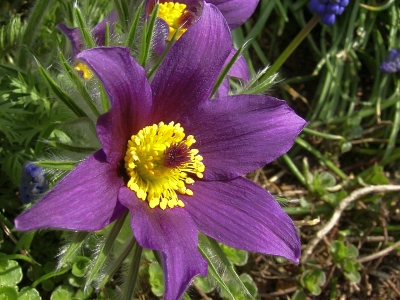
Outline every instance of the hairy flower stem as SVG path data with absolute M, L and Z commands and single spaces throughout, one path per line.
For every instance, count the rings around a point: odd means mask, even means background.
M 143 248 L 139 245 L 136 243 L 133 250 L 133 255 L 131 263 L 127 277 L 125 289 L 124 288 L 123 294 L 121 299 L 125 300 L 129 300 L 133 298 L 134 293 L 139 272 L 140 262 Z
M 321 17 L 319 15 L 315 15 L 298 34 L 272 65 L 263 76 L 260 81 L 261 82 L 262 82 L 271 76 L 276 72 L 278 71 L 280 67 L 284 64 L 287 59 L 298 46 L 315 26 L 319 21 Z

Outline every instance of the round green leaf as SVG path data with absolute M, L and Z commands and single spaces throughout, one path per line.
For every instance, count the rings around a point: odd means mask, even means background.
M 23 275 L 22 270 L 17 261 L 11 260 L 8 260 L 4 261 L 0 261 L 0 286 L 14 286 L 18 284 L 22 279 Z
M 164 278 L 163 271 L 161 267 L 158 263 L 151 263 L 149 267 L 149 274 L 150 278 L 149 279 L 149 284 L 150 282 L 152 292 L 157 296 L 160 296 L 164 294 Z
M 223 244 L 221 244 L 221 248 L 227 257 L 233 264 L 238 266 L 242 266 L 246 264 L 248 259 L 248 252 L 243 250 L 236 249 Z
M 68 277 L 68 283 L 72 286 L 76 287 L 80 287 L 84 285 L 85 283 L 85 279 L 83 277 L 79 277 L 72 275 L 74 274 L 69 274 Z
M 208 293 L 214 290 L 215 286 L 215 285 L 211 283 L 209 279 L 206 277 L 201 276 L 197 276 L 194 281 L 197 286 L 205 293 Z
M 88 257 L 82 256 L 77 256 L 74 261 L 73 265 L 72 266 L 72 274 L 76 276 L 77 277 L 84 277 L 86 274 L 91 261 Z
M 61 285 L 56 288 L 52 294 L 50 299 L 53 300 L 72 300 L 74 296 L 74 292 L 73 288 L 69 286 Z
M 326 281 L 326 277 L 324 272 L 323 271 L 323 270 L 317 268 L 313 268 L 313 269 L 306 270 L 302 275 L 300 280 L 301 284 L 305 287 L 314 295 L 319 295 L 321 292 L 321 288 L 319 287 L 324 285 Z
M 42 299 L 38 291 L 34 288 L 29 287 L 25 287 L 23 288 L 22 288 L 18 295 L 18 300 L 40 300 Z
M 10 287 L 12 286 L 2 286 L 4 287 L 0 287 L 0 300 L 17 300 L 18 295 L 17 288 L 16 286 Z

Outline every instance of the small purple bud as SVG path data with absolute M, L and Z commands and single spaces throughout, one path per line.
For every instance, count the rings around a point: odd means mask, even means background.
M 336 19 L 336 15 L 334 14 L 324 14 L 322 17 L 321 21 L 325 24 L 330 26 L 334 24 Z
M 42 168 L 30 162 L 28 162 L 23 165 L 22 173 L 21 173 L 19 190 L 20 196 L 20 200 L 25 204 L 27 204 L 34 200 L 35 195 L 46 192 L 48 188 L 48 183 L 44 175 Z
M 331 4 L 331 3 L 327 5 L 327 9 L 326 10 L 328 14 L 337 14 L 339 10 L 339 7 L 341 7 L 337 4 Z

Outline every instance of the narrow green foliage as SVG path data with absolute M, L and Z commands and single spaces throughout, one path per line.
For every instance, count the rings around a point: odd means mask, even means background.
M 95 43 L 91 34 L 88 28 L 86 23 L 83 18 L 82 14 L 78 6 L 74 6 L 74 13 L 76 20 L 78 24 L 78 27 L 82 36 L 83 41 L 85 46 L 85 48 L 91 48 L 95 47 Z
M 115 0 L 113 1 L 118 13 L 119 17 L 119 19 L 123 28 L 127 28 L 128 26 L 127 22 L 129 18 L 128 19 L 127 11 L 125 10 L 123 10 L 121 3 L 119 0 Z
M 346 179 L 347 175 L 331 161 L 323 155 L 317 150 L 309 144 L 304 140 L 300 138 L 296 138 L 296 143 L 301 146 L 306 150 L 310 152 L 314 155 L 324 163 L 334 172 L 342 179 Z
M 60 100 L 73 112 L 79 117 L 87 117 L 86 113 L 79 107 L 67 93 L 63 91 L 60 87 L 51 77 L 42 66 L 39 65 L 39 71 L 41 75 L 46 82 L 49 87 L 57 97 Z
M 9 260 L 23 260 L 31 264 L 38 264 L 33 259 L 27 256 L 20 254 L 13 254 L 11 255 L 0 255 L 0 262 L 6 261 Z
M 218 286 L 222 289 L 229 295 L 230 299 L 234 299 L 234 297 L 229 288 L 226 284 L 224 280 L 218 271 L 218 265 L 213 262 L 215 261 L 212 260 L 210 255 L 208 255 L 209 250 L 204 249 L 204 245 L 199 245 L 198 248 L 200 252 L 207 261 L 208 263 L 208 276 L 210 276 L 217 282 Z
M 125 41 L 124 45 L 133 49 L 134 44 L 136 40 L 138 31 L 138 26 L 141 15 L 143 14 L 144 2 L 142 2 L 139 6 L 134 16 L 133 20 L 129 29 L 128 35 Z
M 75 146 L 67 144 L 54 141 L 42 140 L 41 142 L 56 148 L 73 152 L 78 153 L 83 153 L 90 154 L 98 150 L 99 149 L 89 147 L 85 147 Z
M 127 241 L 123 247 L 123 250 L 111 264 L 111 265 L 107 270 L 99 284 L 97 284 L 97 288 L 99 289 L 103 288 L 116 272 L 120 267 L 131 252 L 133 248 L 136 243 L 136 239 L 132 238 L 131 239 Z
M 276 83 L 276 80 L 278 76 L 278 74 L 274 74 L 268 77 L 264 76 L 267 71 L 270 67 L 266 67 L 253 77 L 248 84 L 244 86 L 241 90 L 239 89 L 237 93 L 242 94 L 260 94 L 264 93 L 272 86 Z
M 159 6 L 156 4 L 153 9 L 152 13 L 149 20 L 145 19 L 144 26 L 142 34 L 141 48 L 139 62 L 140 65 L 145 66 L 151 50 L 151 46 L 154 32 L 154 29 L 158 13 Z
M 136 283 L 138 280 L 139 270 L 142 254 L 143 248 L 138 244 L 136 242 L 133 248 L 133 254 L 128 273 L 126 278 L 126 282 L 122 295 L 121 299 L 124 300 L 128 300 L 133 299 Z
M 236 61 L 242 53 L 248 46 L 249 45 L 249 41 L 247 41 L 239 48 L 233 56 L 232 58 L 226 65 L 217 79 L 212 92 L 211 98 L 213 97 L 222 83 L 223 81 L 226 77 L 229 71 L 232 67 Z
M 0 27 L 0 62 L 9 63 L 14 63 L 14 55 L 20 38 L 25 29 L 24 25 L 21 21 L 20 16 L 13 16 L 9 23 L 4 26 Z
M 57 169 L 60 170 L 69 171 L 75 168 L 79 161 L 51 161 L 41 160 L 36 162 L 37 165 L 42 167 L 43 168 Z
M 179 30 L 176 30 L 170 41 L 167 44 L 167 45 L 162 54 L 152 68 L 152 69 L 147 72 L 147 78 L 152 78 L 153 75 L 158 68 L 161 64 L 167 54 L 174 43 L 179 32 Z
M 223 268 L 227 268 L 226 269 L 224 276 L 228 277 L 227 281 L 234 282 L 236 287 L 237 285 L 239 288 L 241 293 L 250 299 L 254 299 L 254 298 L 248 290 L 241 280 L 234 267 L 234 266 L 227 257 L 221 248 L 217 241 L 216 241 L 211 238 L 207 237 L 207 240 L 210 248 L 209 251 L 212 251 L 213 255 L 217 257 L 220 261 L 222 264 Z M 228 287 L 227 291 L 231 294 L 233 293 L 231 292 Z
M 31 287 L 36 287 L 41 283 L 53 277 L 61 275 L 69 271 L 70 269 L 69 267 L 65 267 L 58 270 L 50 272 L 48 272 L 44 275 L 32 283 Z
M 21 42 L 20 50 L 19 50 L 17 63 L 20 68 L 24 70 L 26 69 L 28 62 L 28 58 L 30 49 L 36 37 L 42 22 L 44 16 L 48 8 L 53 4 L 53 0 L 38 0 L 30 14 L 27 26 L 25 28 Z
M 108 233 L 104 240 L 100 249 L 97 255 L 93 261 L 93 263 L 90 267 L 85 286 L 86 288 L 99 276 L 99 272 L 103 266 L 108 257 L 111 255 L 112 251 L 113 244 L 116 238 L 124 223 L 127 213 L 125 214 L 115 221 L 114 225 L 110 225 L 111 229 Z
M 100 113 L 94 103 L 82 79 L 66 60 L 62 53 L 60 53 L 59 57 L 64 70 L 68 76 L 68 77 L 74 85 L 85 101 L 85 102 L 97 118 L 100 114 Z
M 100 97 L 103 113 L 106 113 L 110 108 L 110 101 L 109 101 L 107 93 L 105 91 L 103 86 L 101 85 L 99 85 Z
M 71 262 L 73 258 L 77 255 L 78 251 L 80 250 L 87 238 L 88 238 L 89 234 L 88 232 L 78 232 L 76 233 L 75 233 L 71 243 L 67 246 L 65 251 L 61 254 L 61 258 L 59 261 L 58 265 L 58 269 L 60 269 L 64 266 L 68 264 L 68 262 Z
M 108 47 L 109 45 L 110 47 L 110 26 L 109 22 L 106 22 L 105 31 L 105 37 L 104 46 Z

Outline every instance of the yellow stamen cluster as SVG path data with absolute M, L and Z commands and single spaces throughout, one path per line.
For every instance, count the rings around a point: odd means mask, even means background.
M 161 123 L 145 127 L 136 134 L 132 136 L 128 143 L 125 159 L 125 168 L 129 178 L 127 185 L 131 190 L 135 192 L 138 198 L 144 201 L 147 200 L 151 208 L 158 206 L 164 210 L 168 207 L 172 208 L 177 206 L 184 207 L 184 204 L 178 197 L 177 193 L 192 196 L 194 192 L 186 187 L 187 184 L 192 184 L 196 181 L 188 175 L 192 174 L 202 179 L 205 168 L 198 150 L 189 148 L 196 142 L 192 135 L 185 137 L 184 129 L 177 123 L 172 122 L 168 124 Z
M 180 28 L 182 25 L 181 21 L 184 13 L 185 13 L 186 5 L 181 3 L 173 2 L 166 2 L 164 3 L 160 3 L 159 6 L 158 17 L 163 19 L 169 26 L 169 35 L 167 40 L 170 41 L 177 30 L 179 30 L 175 39 L 179 39 L 183 33 L 188 29 L 184 28 Z
M 81 62 L 79 62 L 75 64 L 74 69 L 76 71 L 81 75 L 81 77 L 85 79 L 86 80 L 90 80 L 93 76 L 93 74 L 87 65 Z

